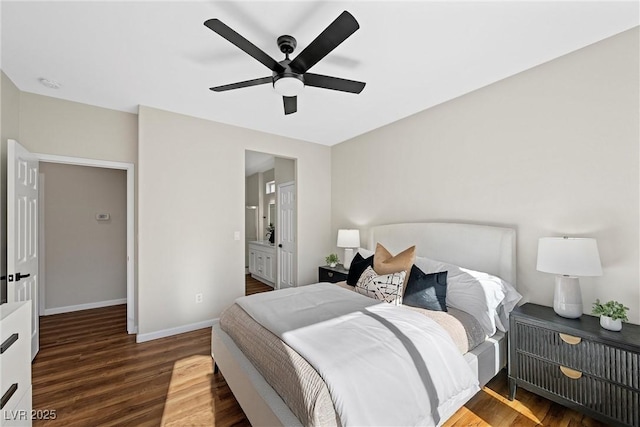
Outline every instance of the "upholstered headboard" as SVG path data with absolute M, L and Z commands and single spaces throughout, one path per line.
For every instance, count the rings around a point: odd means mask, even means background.
M 486 272 L 499 277 L 516 286 L 516 234 L 515 229 L 483 225 L 431 222 L 433 223 L 405 223 L 375 226 L 370 228 L 368 236 L 368 248 L 374 250 L 377 242 L 381 243 L 393 254 L 403 250 L 412 245 L 416 245 L 416 255 L 460 266 L 469 269 Z

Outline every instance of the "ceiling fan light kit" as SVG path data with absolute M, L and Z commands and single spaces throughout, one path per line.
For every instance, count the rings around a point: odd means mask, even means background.
M 213 92 L 220 92 L 263 84 L 272 83 L 275 91 L 283 97 L 285 115 L 297 112 L 297 97 L 305 86 L 309 86 L 357 94 L 363 90 L 365 83 L 346 79 L 309 73 L 307 71 L 344 41 L 359 28 L 359 24 L 349 12 L 345 11 L 339 16 L 295 58 L 291 60 L 288 56 L 295 50 L 297 43 L 293 36 L 285 35 L 278 37 L 277 42 L 280 51 L 285 55 L 285 59 L 279 62 L 274 59 L 218 19 L 209 19 L 203 24 L 269 68 L 272 72 L 272 76 L 259 78 L 210 88 Z
M 284 75 L 280 76 L 273 76 L 273 86 L 276 92 L 283 96 L 291 97 L 299 95 L 302 91 L 304 87 L 304 83 L 301 75 Z

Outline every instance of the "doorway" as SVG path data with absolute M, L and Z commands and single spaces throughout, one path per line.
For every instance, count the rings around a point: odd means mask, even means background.
M 39 163 L 40 184 L 40 229 L 41 249 L 39 258 L 42 289 L 40 293 L 39 315 L 49 315 L 126 304 L 126 172 L 122 170 L 43 162 Z
M 248 279 L 257 280 L 273 288 L 296 286 L 297 243 L 296 238 L 297 234 L 295 216 L 297 209 L 297 197 L 295 197 L 296 159 L 286 158 L 267 153 L 245 150 L 245 271 Z M 283 184 L 292 184 L 293 196 L 286 199 L 294 202 L 289 204 L 287 213 L 295 220 L 284 223 L 293 225 L 286 233 L 287 241 L 283 241 L 279 230 L 280 192 Z M 279 262 L 286 258 L 287 262 L 284 266 Z M 282 286 L 282 277 L 286 277 L 285 286 Z
M 135 227 L 135 210 L 134 165 L 129 163 L 106 161 L 42 154 L 35 154 L 36 158 L 41 162 L 52 164 L 81 166 L 95 168 L 122 170 L 126 175 L 126 247 L 123 260 L 126 264 L 126 290 L 127 318 L 127 333 L 132 334 L 137 333 L 137 317 L 136 302 L 134 245 Z M 111 213 L 106 211 L 94 212 L 93 221 L 105 225 L 114 220 L 107 214 Z M 46 243 L 42 239 L 45 233 L 41 231 L 39 250 L 42 260 Z M 40 298 L 39 305 L 40 314 L 45 314 L 44 298 Z M 45 295 L 46 289 L 46 284 L 40 281 L 39 295 Z M 94 305 L 88 304 L 84 306 L 79 306 L 78 309 L 96 308 L 103 305 Z M 45 226 L 41 221 L 40 227 Z M 50 310 L 48 314 L 54 314 Z M 118 301 L 111 300 L 112 303 Z

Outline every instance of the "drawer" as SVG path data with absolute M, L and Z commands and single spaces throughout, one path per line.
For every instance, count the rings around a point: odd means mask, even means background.
M 24 389 L 22 395 L 13 408 L 9 408 L 5 407 L 2 411 L 2 418 L 0 421 L 0 426 L 5 427 L 27 427 L 32 426 L 32 389 L 31 386 L 25 391 Z
M 0 355 L 0 396 L 6 396 L 4 410 L 14 407 L 30 386 L 31 382 L 31 363 L 30 311 L 31 307 L 28 302 L 2 320 L 0 340 L 4 350 Z M 9 390 L 14 390 L 12 394 Z
M 329 270 L 323 268 L 319 268 L 319 281 L 322 282 L 336 283 L 337 282 L 344 281 L 348 278 L 346 274 Z
M 603 379 L 619 383 L 640 392 L 640 354 L 613 347 L 577 337 L 563 335 L 556 331 L 539 327 L 526 323 L 516 322 L 515 343 L 517 352 L 537 356 L 541 358 L 588 374 Z
M 631 389 L 599 378 L 583 372 L 572 372 L 566 369 L 561 370 L 561 365 L 542 360 L 536 357 L 520 354 L 517 359 L 518 376 L 520 380 L 568 401 L 583 406 L 599 413 L 618 423 L 636 427 L 640 426 L 640 391 Z

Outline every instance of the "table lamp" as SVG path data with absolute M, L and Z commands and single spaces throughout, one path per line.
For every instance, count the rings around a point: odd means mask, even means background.
M 578 276 L 599 276 L 603 274 L 596 240 L 592 238 L 546 237 L 539 239 L 537 259 L 537 271 L 556 274 L 553 309 L 558 315 L 568 318 L 579 318 L 583 312 L 582 298 Z
M 345 252 L 344 256 L 343 265 L 345 269 L 349 269 L 352 260 L 354 255 L 353 248 L 358 248 L 360 245 L 360 235 L 358 229 L 339 229 L 338 231 L 337 246 L 341 248 L 345 248 Z

